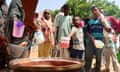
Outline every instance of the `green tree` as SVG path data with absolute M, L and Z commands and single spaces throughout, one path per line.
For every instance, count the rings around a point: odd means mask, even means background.
M 60 10 L 54 10 L 56 11 L 51 11 L 52 19 L 53 22 L 56 15 Z
M 91 7 L 94 5 L 96 5 L 105 11 L 105 15 L 111 16 L 115 16 L 116 18 L 120 18 L 120 7 L 119 9 L 117 5 L 116 7 L 114 0 L 113 2 L 109 2 L 108 0 L 98 0 L 100 1 L 96 0 L 67 0 L 67 2 L 66 3 L 70 5 L 71 10 L 70 11 L 70 15 L 76 15 L 80 17 L 80 18 L 84 18 L 88 16 L 91 17 L 92 15 L 91 11 Z M 53 19 L 54 20 L 55 15 L 61 10 L 54 10 L 56 11 L 51 11 Z
M 119 15 L 120 11 L 120 9 L 116 6 L 114 1 L 112 2 L 107 1 L 109 0 L 98 0 L 100 1 L 96 0 L 69 0 L 66 2 L 70 5 L 71 9 L 70 14 L 72 15 L 76 15 L 81 17 L 82 18 L 86 17 L 87 16 L 91 16 L 89 17 L 93 16 L 91 14 L 91 10 L 90 10 L 93 5 L 97 5 L 98 6 L 102 9 L 104 10 L 106 15 L 112 15 L 110 16 L 120 17 L 120 13 Z

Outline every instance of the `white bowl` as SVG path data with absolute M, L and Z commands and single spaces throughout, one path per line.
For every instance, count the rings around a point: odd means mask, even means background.
M 95 40 L 95 44 L 94 42 L 96 48 L 103 48 L 104 47 L 104 43 L 100 40 Z

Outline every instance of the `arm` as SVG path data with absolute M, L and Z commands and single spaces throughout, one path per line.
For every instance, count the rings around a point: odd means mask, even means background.
M 56 27 L 55 38 L 55 44 L 59 43 L 58 42 L 58 37 L 59 27 Z
M 100 20 L 102 23 L 102 24 L 107 32 L 111 32 L 111 28 L 107 26 L 107 22 L 105 18 L 101 16 L 100 15 Z
M 86 34 L 92 41 L 94 44 L 95 38 L 90 34 L 88 33 L 90 32 L 86 32 Z
M 68 36 L 70 38 L 76 33 L 74 32 L 72 30 Z
M 90 29 L 91 31 L 89 24 L 87 24 L 85 31 L 86 31 L 86 35 L 90 38 L 93 43 L 94 43 L 95 38 L 90 34 Z

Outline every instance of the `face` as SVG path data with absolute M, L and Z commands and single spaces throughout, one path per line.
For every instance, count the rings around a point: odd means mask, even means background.
M 78 27 L 80 22 L 80 18 L 78 17 L 74 17 L 73 20 L 73 24 Z
M 100 14 L 100 10 L 96 7 L 92 9 L 92 12 L 95 18 L 99 17 Z
M 50 19 L 50 15 L 51 16 L 49 11 L 45 11 L 44 14 L 44 18 L 48 20 Z
M 64 14 L 67 15 L 69 14 L 69 8 L 68 7 L 64 7 L 63 10 Z

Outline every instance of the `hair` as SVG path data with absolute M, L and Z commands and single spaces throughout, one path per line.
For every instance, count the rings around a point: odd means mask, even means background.
M 45 12 L 49 12 L 50 14 L 50 10 L 49 9 L 45 9 L 43 12 L 43 16 L 45 13 Z
M 62 7 L 64 10 L 64 8 L 68 8 L 69 9 L 70 8 L 68 4 L 64 4 Z
M 80 17 L 76 15 L 74 15 L 72 19 L 75 19 L 75 17 L 79 17 L 80 20 Z
M 102 13 L 100 8 L 97 6 L 95 5 L 91 7 L 91 11 L 93 11 L 94 8 L 96 8 Z
M 0 8 L 4 3 L 5 5 L 5 1 L 7 0 L 0 0 Z
M 80 21 L 80 17 L 75 15 L 74 15 L 72 19 L 73 20 L 75 20 L 76 17 L 78 17 Z M 76 24 L 73 26 L 78 27 Z
M 61 12 L 63 12 L 63 5 L 60 9 Z

